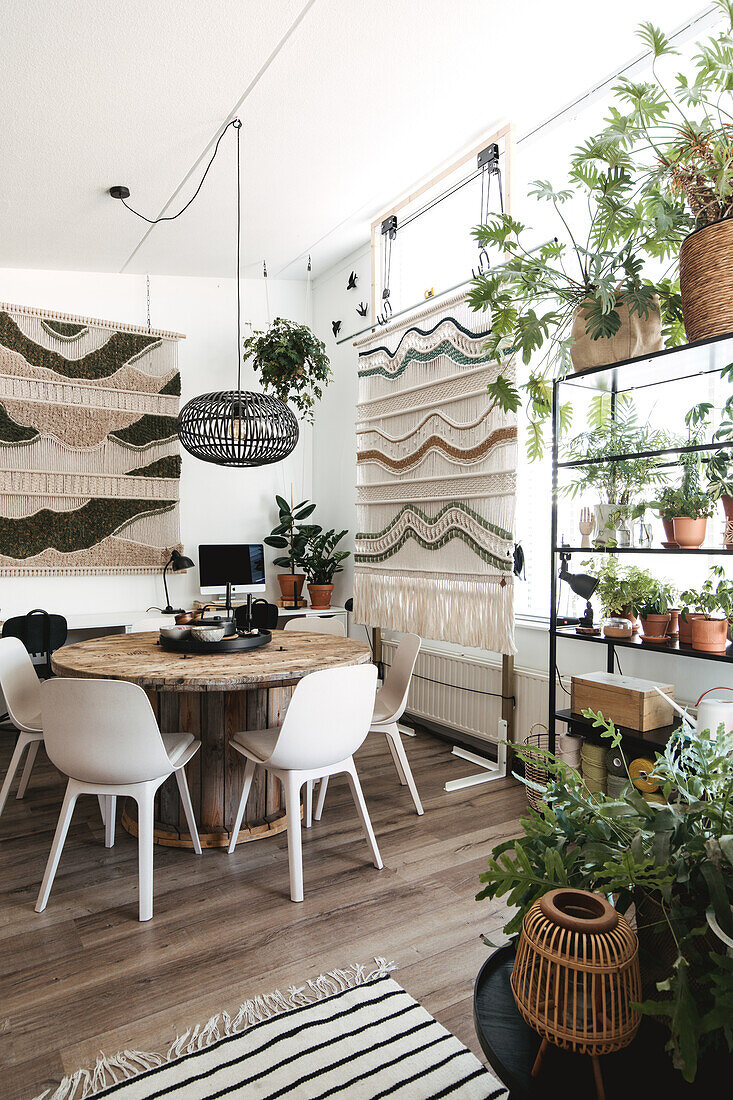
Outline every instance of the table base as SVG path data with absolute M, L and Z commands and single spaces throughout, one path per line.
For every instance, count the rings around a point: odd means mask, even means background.
M 260 824 L 247 826 L 240 829 L 236 845 L 271 837 L 287 830 L 287 815 L 283 812 Z M 161 846 L 178 848 L 193 849 L 193 844 L 187 829 L 179 829 L 156 820 L 154 824 L 154 843 Z M 202 848 L 227 848 L 232 834 L 224 829 L 206 832 L 199 831 L 199 839 Z M 137 807 L 133 800 L 127 799 L 123 807 L 121 822 L 126 831 L 135 838 L 138 834 L 137 815 Z

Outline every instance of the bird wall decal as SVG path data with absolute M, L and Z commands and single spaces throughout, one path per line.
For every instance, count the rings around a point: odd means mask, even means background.
M 332 329 L 334 337 L 337 337 L 340 331 L 342 324 L 341 320 L 332 321 Z
M 356 312 L 362 317 L 366 317 L 368 310 L 368 303 L 364 302 L 360 302 L 359 306 L 356 307 Z
M 352 290 L 356 288 L 358 280 L 358 277 L 354 271 L 352 270 L 348 280 L 347 286 L 346 290 Z

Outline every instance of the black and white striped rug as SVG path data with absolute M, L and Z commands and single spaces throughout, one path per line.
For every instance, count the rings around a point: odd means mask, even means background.
M 80 1100 L 84 1097 L 113 1097 L 117 1100 L 271 1100 L 323 1100 L 336 1096 L 353 1100 L 374 1100 L 385 1096 L 414 1100 L 444 1097 L 461 1100 L 504 1100 L 509 1093 L 478 1059 L 387 974 L 374 977 L 365 974 L 361 983 L 282 1012 L 263 1020 L 217 1039 L 223 1026 L 198 1029 L 179 1048 L 186 1052 L 176 1056 L 176 1044 L 165 1057 L 126 1051 L 112 1059 L 99 1060 L 95 1071 L 80 1071 L 52 1093 L 43 1094 L 47 1100 Z M 259 997 L 253 1004 L 265 1005 L 268 999 Z

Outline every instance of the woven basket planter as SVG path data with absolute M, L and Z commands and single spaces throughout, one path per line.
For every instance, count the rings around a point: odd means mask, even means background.
M 524 762 L 524 775 L 527 782 L 525 788 L 529 804 L 534 810 L 541 812 L 545 807 L 543 797 L 547 784 L 548 772 L 546 759 L 538 751 L 536 757 L 531 750 L 540 750 L 547 751 L 549 747 L 549 734 L 546 726 L 536 722 L 523 742 L 528 755 Z
M 689 342 L 720 336 L 733 332 L 733 219 L 725 219 L 699 229 L 688 235 L 682 243 L 680 254 L 680 288 L 685 329 Z
M 592 1057 L 598 1095 L 604 1094 L 598 1057 L 623 1049 L 633 1040 L 640 1023 L 640 1014 L 630 1006 L 640 1000 L 641 990 L 637 937 L 627 922 L 600 894 L 565 887 L 548 891 L 525 915 L 511 979 L 511 987 L 520 1015 L 543 1039 L 532 1073 L 537 1076 L 548 1043 Z

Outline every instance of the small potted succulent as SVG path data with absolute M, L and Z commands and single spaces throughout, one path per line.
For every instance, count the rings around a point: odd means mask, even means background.
M 302 560 L 302 564 L 308 579 L 308 588 L 311 599 L 311 604 L 314 609 L 329 609 L 334 586 L 333 578 L 336 573 L 342 571 L 341 563 L 351 552 L 335 549 L 337 545 L 348 532 L 344 530 L 338 533 L 333 530 L 322 532 L 310 536 Z
M 260 374 L 263 390 L 274 392 L 284 403 L 291 402 L 303 419 L 313 422 L 315 405 L 322 397 L 323 389 L 331 380 L 332 372 L 324 343 L 315 336 L 307 326 L 277 317 L 267 331 L 255 331 L 243 341 L 244 359 L 252 358 L 253 369 Z
M 276 495 L 275 499 L 279 510 L 278 522 L 264 542 L 270 547 L 286 550 L 285 554 L 274 559 L 273 564 L 290 572 L 278 574 L 278 579 L 283 599 L 287 599 L 295 606 L 300 598 L 305 578 L 304 573 L 296 573 L 296 567 L 302 564 L 303 557 L 310 537 L 320 533 L 322 529 L 316 525 L 304 525 L 303 521 L 311 515 L 317 506 L 305 500 L 296 506 L 289 505 L 283 497 Z
M 669 583 L 656 580 L 649 593 L 639 603 L 636 609 L 642 623 L 644 638 L 659 643 L 667 638 L 672 618 L 671 606 L 676 596 L 675 591 Z
M 713 565 L 710 569 L 710 575 L 700 590 L 694 593 L 694 602 L 699 614 L 691 620 L 691 630 L 692 648 L 703 652 L 718 653 L 725 653 L 727 647 L 729 626 L 733 618 L 733 582 L 726 579 L 725 571 L 721 566 Z

